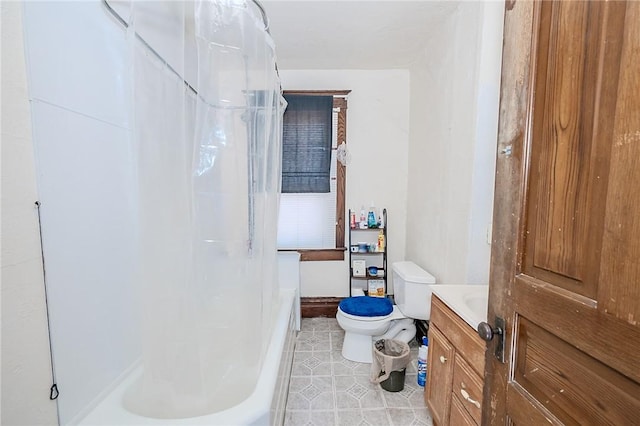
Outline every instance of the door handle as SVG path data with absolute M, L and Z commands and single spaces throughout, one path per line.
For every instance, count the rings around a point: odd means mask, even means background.
M 492 328 L 491 325 L 486 322 L 480 322 L 478 326 L 477 331 L 480 337 L 484 340 L 488 342 L 492 340 L 495 335 L 503 335 L 503 329 L 499 327 Z
M 491 342 L 495 336 L 499 336 L 495 345 L 494 355 L 499 362 L 505 363 L 504 357 L 505 335 L 505 329 L 506 325 L 504 319 L 497 316 L 495 318 L 495 328 L 486 322 L 479 323 L 477 330 L 479 336 L 487 342 Z

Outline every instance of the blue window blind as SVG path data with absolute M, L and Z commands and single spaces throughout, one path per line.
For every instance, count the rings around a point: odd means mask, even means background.
M 330 193 L 330 178 L 332 131 L 333 96 L 297 95 L 285 95 L 288 105 L 284 115 L 283 130 L 282 193 Z

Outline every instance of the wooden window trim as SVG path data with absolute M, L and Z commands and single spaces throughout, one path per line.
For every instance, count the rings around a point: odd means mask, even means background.
M 346 246 L 345 245 L 345 204 L 346 182 L 346 167 L 338 161 L 337 163 L 336 192 L 336 223 L 335 227 L 336 245 L 335 249 L 313 249 L 279 250 L 280 251 L 296 251 L 301 254 L 300 261 L 340 261 L 345 259 Z M 339 109 L 338 113 L 337 134 L 337 145 L 347 142 L 346 135 L 347 96 L 352 90 L 315 90 L 309 91 L 287 90 L 282 94 L 316 96 L 333 96 L 333 107 Z
M 337 248 L 335 249 L 279 249 L 280 252 L 298 252 L 300 255 L 300 261 L 337 261 L 344 260 L 344 255 L 346 251 L 346 248 Z

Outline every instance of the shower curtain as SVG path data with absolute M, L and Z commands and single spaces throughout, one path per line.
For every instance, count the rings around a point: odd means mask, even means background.
M 281 125 L 285 105 L 276 71 L 274 46 L 258 8 L 251 0 L 204 0 L 193 2 L 132 2 L 128 31 L 133 81 L 133 145 L 138 187 L 138 277 L 143 343 L 143 377 L 128 393 L 125 402 L 130 410 L 149 417 L 168 418 L 194 417 L 231 407 L 250 395 L 256 382 L 271 329 L 272 305 L 277 303 L 276 225 L 280 187 Z

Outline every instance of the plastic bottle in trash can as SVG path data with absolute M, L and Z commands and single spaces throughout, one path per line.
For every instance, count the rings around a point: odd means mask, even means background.
M 426 383 L 427 367 L 428 343 L 428 339 L 425 335 L 422 339 L 423 345 L 419 349 L 418 353 L 417 370 L 417 384 L 422 387 L 424 387 Z

